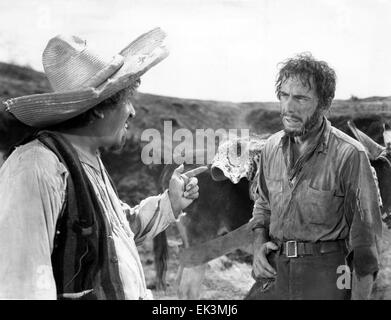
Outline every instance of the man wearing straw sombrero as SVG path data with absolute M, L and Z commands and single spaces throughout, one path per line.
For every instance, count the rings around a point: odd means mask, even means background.
M 199 168 L 183 174 L 183 166 L 177 168 L 170 181 L 169 189 L 160 195 L 148 198 L 133 208 L 120 201 L 99 156 L 99 149 L 120 149 L 125 143 L 130 119 L 136 115 L 130 100 L 133 92 L 138 85 L 140 76 L 167 56 L 168 52 L 163 44 L 165 33 L 158 28 L 139 37 L 118 54 L 107 59 L 93 52 L 85 41 L 75 36 L 56 36 L 49 41 L 43 53 L 43 64 L 45 72 L 53 89 L 52 93 L 23 96 L 5 101 L 6 110 L 21 122 L 37 129 L 37 133 L 15 149 L 0 169 L 0 299 L 53 299 L 57 298 L 80 299 L 150 299 L 136 246 L 165 229 L 198 195 L 198 185 L 195 175 L 206 168 Z

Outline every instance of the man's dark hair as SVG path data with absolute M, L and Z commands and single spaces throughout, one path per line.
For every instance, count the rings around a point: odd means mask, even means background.
M 125 88 L 106 99 L 87 111 L 75 117 L 50 127 L 46 128 L 48 130 L 59 131 L 71 129 L 81 128 L 89 124 L 96 119 L 96 117 L 93 110 L 104 111 L 116 108 L 119 102 L 121 102 L 125 95 L 129 92 L 133 90 L 132 88 Z
M 21 141 L 25 140 L 27 137 L 32 136 L 36 133 L 38 129 L 29 126 L 23 123 L 17 119 L 14 115 L 9 112 L 5 110 L 5 104 L 0 107 L 0 152 L 5 154 L 7 156 L 11 151 L 15 145 L 19 145 Z M 1 100 L 0 103 L 4 103 Z
M 278 98 L 280 98 L 280 92 L 282 84 L 289 78 L 296 77 L 301 80 L 302 83 L 311 89 L 311 78 L 312 78 L 315 86 L 315 90 L 317 94 L 319 101 L 318 107 L 322 109 L 328 109 L 330 106 L 335 94 L 336 82 L 336 76 L 335 72 L 326 62 L 315 60 L 310 53 L 302 53 L 281 63 L 282 67 L 280 68 L 276 82 L 276 93 Z

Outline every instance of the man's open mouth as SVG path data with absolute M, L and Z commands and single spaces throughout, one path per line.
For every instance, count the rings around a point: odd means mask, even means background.
M 301 119 L 300 121 L 299 119 L 286 116 L 284 117 L 285 121 L 286 121 L 290 124 L 297 124 L 301 123 Z

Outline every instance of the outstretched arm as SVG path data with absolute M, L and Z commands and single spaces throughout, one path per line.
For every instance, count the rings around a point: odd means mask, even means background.
M 141 202 L 138 206 L 131 208 L 127 205 L 123 203 L 123 207 L 132 230 L 135 236 L 134 238 L 137 246 L 147 239 L 151 239 L 168 227 L 170 223 L 174 222 L 181 212 L 196 199 L 198 198 L 198 183 L 196 175 L 207 170 L 207 167 L 200 167 L 183 173 L 183 166 L 179 166 L 174 172 L 169 184 L 169 189 L 165 191 L 162 195 L 147 198 Z

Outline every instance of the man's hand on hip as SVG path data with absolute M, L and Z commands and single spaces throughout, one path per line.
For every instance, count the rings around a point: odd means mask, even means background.
M 269 242 L 264 243 L 258 248 L 254 248 L 253 266 L 253 270 L 255 278 L 275 278 L 276 274 L 276 270 L 271 266 L 267 258 L 267 256 L 270 252 L 278 249 L 278 246 L 273 242 L 269 241 Z
M 255 279 L 260 278 L 275 278 L 276 274 L 276 271 L 269 263 L 267 256 L 270 252 L 278 249 L 278 246 L 274 243 L 268 240 L 269 239 L 268 232 L 267 228 L 257 228 L 253 230 L 255 234 L 253 246 L 254 250 L 253 263 L 253 276 Z

